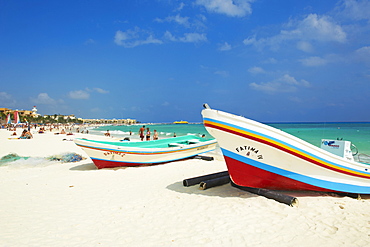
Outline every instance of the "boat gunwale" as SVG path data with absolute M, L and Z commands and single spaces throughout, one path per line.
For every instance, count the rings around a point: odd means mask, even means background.
M 108 146 L 128 148 L 143 149 L 164 149 L 171 148 L 168 144 L 182 144 L 186 146 L 200 143 L 217 142 L 217 140 L 213 138 L 203 138 L 193 135 L 186 135 L 188 136 L 183 136 L 170 138 L 166 138 L 158 140 L 144 141 L 104 141 L 91 139 L 81 138 L 76 138 L 75 140 L 84 142 L 89 143 L 93 143 L 97 146 Z M 195 143 L 186 143 L 193 140 L 198 142 Z
M 217 144 L 217 140 L 213 138 L 209 138 L 205 139 L 194 135 L 187 135 L 178 137 L 156 140 L 139 142 L 123 142 L 127 145 L 115 145 L 118 144 L 122 144 L 122 142 L 108 142 L 82 138 L 76 138 L 74 142 L 78 146 L 82 148 L 94 149 L 96 150 L 108 152 L 111 151 L 129 154 L 161 154 L 177 152 L 186 151 L 194 149 L 202 148 L 210 145 Z M 185 141 L 191 141 L 193 140 L 200 141 L 194 143 L 179 145 L 181 146 L 168 146 L 171 144 L 179 144 Z M 159 143 L 166 146 L 160 147 L 151 147 L 149 143 Z M 138 147 L 134 144 L 144 144 L 148 146 L 148 142 L 150 147 Z M 132 144 L 130 146 L 126 144 Z
M 214 144 L 218 143 L 214 140 L 215 141 L 209 141 L 200 143 L 192 144 L 187 145 L 183 147 L 178 147 L 156 148 L 135 148 L 134 150 L 124 149 L 119 149 L 111 148 L 106 145 L 108 147 L 101 147 L 97 146 L 85 145 L 80 143 L 76 143 L 76 145 L 82 148 L 94 149 L 100 151 L 107 151 L 107 152 L 111 151 L 129 154 L 162 154 L 169 153 L 186 151 L 194 149 L 200 148 Z M 203 144 L 201 145 L 198 144 Z

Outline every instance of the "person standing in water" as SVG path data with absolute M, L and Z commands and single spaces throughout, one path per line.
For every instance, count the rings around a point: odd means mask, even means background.
M 151 132 L 150 132 L 149 128 L 147 128 L 146 137 L 146 141 L 150 141 Z
M 139 131 L 139 135 L 142 142 L 144 138 L 145 126 L 142 126 Z
M 155 129 L 153 135 L 153 140 L 158 140 L 158 133 Z

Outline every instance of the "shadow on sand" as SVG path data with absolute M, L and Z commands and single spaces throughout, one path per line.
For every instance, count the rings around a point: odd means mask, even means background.
M 204 190 L 201 190 L 199 184 L 187 187 L 183 186 L 183 182 L 181 181 L 182 182 L 177 182 L 169 185 L 166 187 L 167 189 L 181 193 L 192 194 L 208 196 L 230 197 L 236 197 L 247 198 L 258 197 L 255 194 L 243 191 L 236 188 L 232 187 L 230 183 L 215 187 Z
M 68 170 L 75 171 L 87 171 L 98 170 L 100 170 L 96 167 L 93 162 L 89 163 L 88 163 L 80 165 L 73 167 L 72 167 Z M 120 170 L 128 168 L 129 167 L 116 167 L 114 168 L 107 168 L 99 169 L 102 170 Z
M 73 167 L 70 168 L 71 171 L 82 171 L 97 170 L 96 165 L 95 167 L 94 163 L 90 162 L 92 163 L 88 163 L 80 165 Z
M 181 193 L 193 194 L 200 195 L 210 196 L 229 197 L 234 197 L 249 198 L 258 197 L 258 195 L 245 191 L 239 189 L 234 187 L 229 183 L 221 186 L 210 188 L 206 190 L 201 190 L 199 184 L 192 186 L 184 187 L 182 181 L 171 184 L 166 187 L 167 189 Z M 357 194 L 341 194 L 324 192 L 306 191 L 277 191 L 275 192 L 290 196 L 295 197 L 299 200 L 299 198 L 306 197 L 350 197 L 354 199 L 361 199 L 368 200 L 370 199 L 370 195 L 365 195 L 361 194 L 359 198 Z

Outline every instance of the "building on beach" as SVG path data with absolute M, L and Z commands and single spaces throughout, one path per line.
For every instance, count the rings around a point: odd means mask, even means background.
M 62 115 L 58 114 L 41 116 L 41 114 L 38 114 L 36 106 L 34 106 L 32 110 L 14 110 L 7 108 L 0 108 L 0 124 L 6 124 L 6 118 L 9 114 L 13 116 L 15 112 L 18 112 L 20 122 L 24 122 L 25 118 L 29 121 L 33 122 L 32 119 L 39 123 L 54 122 L 59 123 L 76 122 L 90 124 L 104 124 L 123 125 L 127 125 L 134 124 L 138 121 L 131 119 L 87 119 L 77 118 L 74 114 L 66 115 Z M 12 122 L 14 122 L 14 117 L 12 118 Z
M 32 116 L 33 114 L 33 112 L 28 110 L 14 110 L 6 108 L 0 108 L 0 113 L 2 113 L 4 115 L 10 114 L 14 114 L 14 112 L 18 111 L 19 116 L 21 117 Z

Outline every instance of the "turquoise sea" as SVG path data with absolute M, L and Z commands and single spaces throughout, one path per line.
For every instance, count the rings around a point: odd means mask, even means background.
M 314 145 L 319 147 L 322 139 L 335 139 L 339 138 L 350 141 L 358 148 L 359 152 L 370 155 L 370 123 L 268 123 L 268 125 L 275 127 L 302 139 Z M 211 137 L 202 124 L 198 123 L 199 124 L 145 124 L 125 126 L 107 126 L 95 128 L 90 130 L 91 134 L 103 135 L 108 129 L 112 136 L 121 138 L 128 137 L 132 139 L 138 139 L 138 132 L 140 127 L 144 125 L 150 129 L 152 134 L 155 129 L 159 134 L 159 138 L 167 138 L 172 137 L 175 132 L 177 136 L 192 134 L 199 135 L 205 134 L 207 137 Z M 133 134 L 130 136 L 130 130 Z

